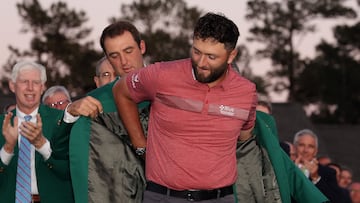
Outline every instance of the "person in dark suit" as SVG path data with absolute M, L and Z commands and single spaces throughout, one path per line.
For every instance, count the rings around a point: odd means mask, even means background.
M 346 202 L 349 198 L 345 196 L 341 189 L 338 185 L 336 177 L 336 171 L 328 166 L 324 166 L 318 163 L 316 157 L 318 150 L 318 139 L 316 134 L 312 131 L 308 129 L 304 129 L 299 131 L 295 134 L 293 143 L 296 149 L 297 155 L 295 162 L 304 173 L 315 185 L 331 202 L 341 203 Z
M 0 126 L 2 130 L 0 134 L 0 192 L 1 202 L 33 202 L 52 203 L 65 202 L 70 203 L 74 201 L 70 175 L 68 149 L 69 151 L 69 136 L 72 125 L 76 120 L 78 115 L 84 115 L 95 116 L 101 108 L 101 105 L 88 109 L 86 105 L 93 107 L 93 103 L 89 103 L 87 98 L 75 103 L 65 111 L 54 109 L 40 104 L 40 98 L 45 89 L 45 83 L 47 79 L 45 67 L 37 63 L 27 61 L 23 61 L 14 65 L 9 83 L 10 90 L 15 94 L 16 100 L 16 109 L 4 115 L 0 115 Z M 83 109 L 87 109 L 85 113 Z

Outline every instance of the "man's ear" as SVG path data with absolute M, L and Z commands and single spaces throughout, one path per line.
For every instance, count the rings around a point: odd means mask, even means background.
M 230 52 L 230 53 L 227 63 L 230 64 L 231 64 L 237 55 L 238 51 L 236 48 L 234 49 Z
M 144 54 L 146 51 L 146 45 L 144 40 L 141 40 L 140 43 L 140 49 L 142 54 Z

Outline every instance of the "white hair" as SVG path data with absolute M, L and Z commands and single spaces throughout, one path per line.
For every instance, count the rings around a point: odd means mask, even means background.
M 300 138 L 301 137 L 305 135 L 309 135 L 315 139 L 315 143 L 317 148 L 318 148 L 318 138 L 317 136 L 312 130 L 308 129 L 303 129 L 299 131 L 294 135 L 294 137 L 293 144 L 296 145 L 297 145 L 298 141 Z
M 12 82 L 16 82 L 19 72 L 21 72 L 23 70 L 36 69 L 40 71 L 41 77 L 41 81 L 44 85 L 47 80 L 46 71 L 46 70 L 44 66 L 40 64 L 30 61 L 21 61 L 17 63 L 13 66 L 12 72 L 10 76 L 10 78 Z
M 71 98 L 69 93 L 67 89 L 63 86 L 58 85 L 54 86 L 53 86 L 48 89 L 47 89 L 42 98 L 42 103 L 44 103 L 47 98 L 53 95 L 58 92 L 60 92 L 64 93 L 67 98 L 69 101 L 70 102 L 71 102 Z

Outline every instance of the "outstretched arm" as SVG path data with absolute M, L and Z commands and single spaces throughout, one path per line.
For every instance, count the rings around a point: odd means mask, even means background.
M 86 97 L 79 99 L 75 101 L 68 105 L 68 106 L 66 109 L 67 113 L 71 114 L 73 116 L 88 116 L 92 118 L 94 118 L 98 116 L 98 114 L 103 112 L 103 108 L 100 102 L 96 99 L 90 96 L 86 96 Z

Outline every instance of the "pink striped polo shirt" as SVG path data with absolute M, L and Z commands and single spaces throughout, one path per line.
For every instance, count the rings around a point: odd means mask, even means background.
M 235 72 L 230 66 L 226 77 L 219 85 L 209 88 L 207 84 L 197 82 L 194 78 L 190 58 L 176 61 L 157 63 L 131 73 L 127 77 L 127 84 L 132 98 L 137 102 L 148 99 L 152 102 L 151 107 L 148 131 L 146 163 L 146 174 L 147 180 L 152 181 L 170 188 L 179 190 L 188 189 L 212 189 L 234 184 L 237 175 L 236 162 L 236 142 L 241 130 L 246 130 L 254 126 L 255 110 L 257 101 L 255 85 Z

